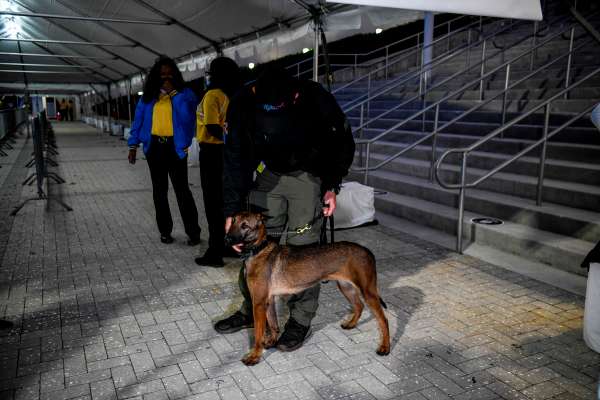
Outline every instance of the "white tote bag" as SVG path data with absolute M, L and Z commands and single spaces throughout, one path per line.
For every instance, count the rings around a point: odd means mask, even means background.
M 587 283 L 584 314 L 583 329 L 583 336 L 586 343 L 591 349 L 597 352 L 600 352 L 600 263 L 594 263 L 592 262 L 589 269 Z
M 194 167 L 199 165 L 199 151 L 197 139 L 194 137 L 188 151 L 188 166 L 190 166 Z
M 335 223 L 335 228 L 349 228 L 359 226 L 374 221 L 375 217 L 374 196 L 374 188 L 363 185 L 357 182 L 347 182 L 342 185 L 339 193 L 336 198 Z

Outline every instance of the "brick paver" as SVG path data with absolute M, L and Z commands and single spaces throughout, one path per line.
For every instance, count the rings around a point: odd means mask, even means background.
M 224 336 L 212 330 L 212 322 L 236 309 L 241 300 L 236 284 L 240 261 L 231 260 L 222 270 L 195 266 L 193 258 L 205 249 L 206 240 L 197 248 L 188 248 L 174 198 L 170 198 L 175 222 L 174 245 L 160 244 L 155 226 L 148 170 L 144 159 L 134 166 L 127 165 L 125 143 L 78 123 L 57 124 L 59 173 L 68 182 L 50 189 L 75 209 L 68 213 L 53 205 L 47 213 L 43 202 L 30 203 L 14 218 L 6 215 L 19 200 L 33 194 L 33 188 L 19 185 L 28 172 L 19 164 L 28 160 L 31 144 L 20 138 L 9 159 L 1 159 L 0 177 L 0 316 L 16 323 L 15 330 L 0 333 L 0 399 L 137 399 L 224 399 L 476 399 L 594 399 L 600 357 L 586 347 L 581 338 L 583 299 L 551 286 L 407 235 L 378 226 L 338 232 L 336 238 L 355 241 L 369 247 L 377 257 L 380 291 L 388 307 L 393 349 L 389 357 L 376 356 L 378 333 L 375 321 L 367 310 L 356 329 L 345 331 L 338 326 L 350 309 L 334 283 L 323 284 L 318 314 L 314 322 L 314 334 L 300 350 L 288 354 L 268 349 L 259 365 L 247 368 L 239 360 L 249 348 L 252 330 Z M 198 168 L 190 168 L 190 182 L 199 210 L 205 238 L 206 224 L 202 207 Z M 285 320 L 286 308 L 279 304 L 281 323 Z

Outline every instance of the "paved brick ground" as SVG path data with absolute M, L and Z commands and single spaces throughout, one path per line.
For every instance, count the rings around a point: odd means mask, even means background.
M 31 145 L 20 138 L 10 158 L 1 158 L 0 179 L 0 316 L 15 321 L 16 329 L 0 333 L 0 399 L 89 399 L 94 400 L 125 399 L 355 399 L 476 399 L 594 399 L 600 357 L 587 348 L 581 338 L 583 299 L 547 285 L 469 257 L 459 255 L 410 236 L 376 226 L 337 233 L 338 238 L 356 241 L 369 247 L 377 257 L 380 290 L 387 303 L 393 338 L 392 355 L 379 358 L 375 353 L 378 334 L 375 322 L 367 311 L 356 330 L 344 331 L 338 326 L 349 308 L 333 283 L 324 284 L 313 336 L 300 350 L 289 354 L 268 350 L 259 366 L 245 367 L 239 360 L 249 348 L 251 330 L 223 336 L 212 330 L 212 322 L 236 309 L 240 299 L 236 284 L 239 262 L 232 260 L 223 270 L 197 267 L 192 260 L 207 244 L 191 249 L 184 244 L 185 238 L 173 198 L 176 243 L 162 246 L 156 233 L 147 167 L 143 161 L 132 167 L 127 164 L 125 143 L 77 123 L 55 124 L 60 150 L 58 171 L 68 182 L 51 190 L 75 209 L 68 213 L 53 205 L 47 213 L 42 202 L 30 203 L 14 218 L 6 215 L 19 200 L 33 194 L 31 188 L 19 185 L 27 172 L 21 165 L 28 159 Z M 198 168 L 190 170 L 193 191 L 202 216 Z

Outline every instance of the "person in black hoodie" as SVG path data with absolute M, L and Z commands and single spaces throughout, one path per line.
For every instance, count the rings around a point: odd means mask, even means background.
M 319 83 L 294 79 L 282 68 L 275 67 L 264 72 L 256 82 L 245 87 L 231 102 L 227 118 L 228 131 L 224 154 L 224 214 L 226 218 L 225 232 L 230 227 L 232 214 L 246 208 L 246 202 L 257 209 L 266 210 L 268 232 L 278 241 L 282 235 L 289 246 L 304 246 L 318 244 L 322 217 L 332 215 L 336 206 L 336 195 L 353 159 L 355 146 L 351 130 L 344 114 L 331 94 L 324 90 Z M 291 351 L 300 347 L 309 334 L 311 321 L 316 315 L 320 286 L 317 285 L 291 297 L 288 302 L 290 317 L 276 346 L 283 351 Z M 215 324 L 215 329 L 222 333 L 231 333 L 252 325 L 252 304 L 242 267 L 239 277 L 239 286 L 245 299 L 239 311 Z M 245 249 L 233 247 L 243 253 Z

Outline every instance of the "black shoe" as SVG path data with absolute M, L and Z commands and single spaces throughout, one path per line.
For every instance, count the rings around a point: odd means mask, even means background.
M 305 340 L 310 336 L 311 332 L 310 326 L 304 326 L 300 324 L 290 317 L 288 321 L 285 326 L 284 331 L 278 340 L 276 346 L 280 351 L 289 352 L 293 351 L 301 347 Z
M 174 242 L 174 241 L 173 237 L 169 234 L 167 235 L 161 235 L 160 240 L 162 243 L 166 244 L 170 244 Z
M 217 256 L 213 256 L 209 254 L 205 254 L 204 256 L 195 258 L 194 262 L 198 265 L 203 266 L 216 267 L 216 268 L 225 266 L 222 258 Z
M 198 245 L 201 241 L 200 237 L 198 236 L 199 237 L 190 238 L 188 239 L 187 244 L 189 246 L 194 246 Z
M 237 311 L 229 317 L 219 321 L 214 325 L 215 330 L 220 333 L 224 334 L 233 333 L 241 330 L 247 328 L 253 327 L 253 318 L 245 315 L 241 311 Z
M 0 330 L 4 330 L 11 329 L 14 325 L 12 322 L 5 320 L 0 320 Z
M 195 258 L 195 263 L 202 266 L 219 267 L 223 267 L 224 263 L 220 251 L 217 251 L 209 247 L 205 252 L 203 256 Z
M 224 250 L 223 255 L 223 257 L 228 258 L 239 258 L 240 256 L 240 254 L 238 253 L 230 247 L 226 247 Z

